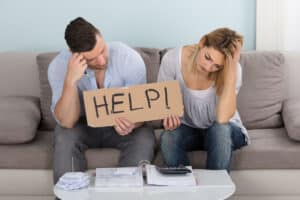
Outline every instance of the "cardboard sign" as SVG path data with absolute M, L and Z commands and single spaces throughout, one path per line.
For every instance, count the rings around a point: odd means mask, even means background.
M 111 126 L 115 125 L 115 117 L 123 117 L 133 122 L 141 122 L 162 119 L 171 114 L 182 116 L 183 114 L 183 105 L 179 82 L 174 80 L 175 81 L 169 81 L 157 83 L 146 84 L 134 86 L 118 88 L 107 88 L 91 91 L 84 91 L 83 94 L 86 114 L 88 125 L 92 127 L 98 127 Z

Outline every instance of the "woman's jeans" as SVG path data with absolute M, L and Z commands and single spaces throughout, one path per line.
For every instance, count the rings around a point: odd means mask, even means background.
M 190 127 L 186 125 L 182 124 L 177 129 L 170 131 L 164 131 L 161 136 L 161 143 L 160 145 L 164 160 L 166 165 L 172 167 L 180 165 L 190 165 L 190 163 L 187 154 L 188 151 L 201 150 L 207 151 L 206 169 L 225 169 L 229 172 L 231 163 L 232 151 L 238 149 L 247 144 L 244 135 L 239 127 L 232 123 L 220 124 L 215 122 L 213 125 L 206 129 L 199 129 Z

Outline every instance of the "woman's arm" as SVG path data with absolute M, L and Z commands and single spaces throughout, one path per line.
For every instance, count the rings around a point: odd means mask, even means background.
M 175 80 L 176 75 L 175 68 L 177 64 L 181 65 L 180 64 L 182 63 L 175 63 L 178 59 L 176 57 L 176 51 L 172 50 L 168 52 L 167 52 L 165 56 L 164 56 L 160 65 L 160 67 L 157 80 L 159 82 L 171 80 Z M 180 126 L 181 122 L 179 116 L 171 115 L 167 116 L 163 119 L 163 126 L 165 130 L 173 130 Z
M 229 121 L 235 113 L 236 111 L 236 90 L 237 72 L 238 62 L 240 58 L 240 52 L 241 46 L 239 42 L 237 42 L 237 48 L 235 54 L 233 58 L 229 58 L 230 66 L 224 73 L 225 74 L 224 81 L 224 85 L 223 90 L 219 98 L 218 104 L 217 107 L 217 119 L 216 119 L 218 123 L 228 123 Z

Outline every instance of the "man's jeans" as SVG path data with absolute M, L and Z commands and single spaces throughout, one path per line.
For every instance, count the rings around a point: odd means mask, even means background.
M 200 129 L 192 128 L 188 126 L 183 124 L 175 130 L 171 131 L 164 131 L 161 136 L 160 145 L 164 160 L 167 166 L 190 165 L 190 163 L 187 154 L 188 151 L 201 150 L 207 151 L 206 169 L 225 169 L 229 172 L 231 163 L 232 151 L 238 149 L 247 144 L 245 138 L 244 134 L 242 133 L 240 128 L 232 123 L 220 124 L 215 122 L 212 126 L 207 129 Z
M 63 174 L 72 170 L 72 159 L 73 161 L 73 171 L 85 171 L 87 168 L 87 162 L 85 156 L 85 151 L 89 148 L 116 148 L 120 150 L 119 166 L 137 166 L 140 160 L 147 160 L 151 161 L 153 159 L 154 153 L 155 142 L 153 129 L 145 125 L 135 129 L 129 135 L 123 136 L 118 135 L 113 127 L 93 128 L 87 126 L 85 121 L 81 119 L 74 128 L 67 129 L 57 126 L 55 130 L 54 137 L 54 183 L 56 183 Z

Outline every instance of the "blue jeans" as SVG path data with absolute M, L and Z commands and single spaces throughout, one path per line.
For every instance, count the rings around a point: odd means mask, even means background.
M 161 136 L 161 144 L 160 145 L 163 157 L 166 165 L 172 167 L 180 165 L 190 165 L 190 163 L 187 154 L 188 151 L 201 150 L 207 151 L 206 169 L 225 169 L 229 172 L 231 163 L 232 151 L 238 149 L 247 144 L 244 135 L 239 127 L 232 123 L 220 124 L 215 122 L 212 126 L 206 129 L 199 129 L 190 127 L 186 125 L 182 124 L 176 129 L 172 131 L 164 131 Z

